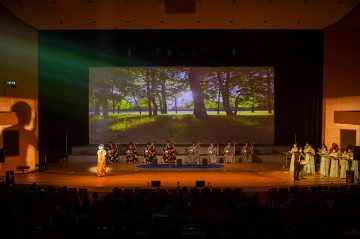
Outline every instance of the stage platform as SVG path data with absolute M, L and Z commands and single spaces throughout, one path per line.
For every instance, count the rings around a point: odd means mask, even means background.
M 347 184 L 344 179 L 323 177 L 319 175 L 311 176 L 299 181 L 294 181 L 292 173 L 289 173 L 288 168 L 283 168 L 278 164 L 271 163 L 235 164 L 224 164 L 222 168 L 180 168 L 176 167 L 170 168 L 139 168 L 137 164 L 116 163 L 108 167 L 107 176 L 101 177 L 96 177 L 96 163 L 75 163 L 65 162 L 61 163 L 48 164 L 46 168 L 33 173 L 15 174 L 15 184 L 30 184 L 35 182 L 40 185 L 66 186 L 80 188 L 86 188 L 90 191 L 105 192 L 109 192 L 115 187 L 135 190 L 135 188 L 147 188 L 151 187 L 151 181 L 161 181 L 161 188 L 178 188 L 178 182 L 180 186 L 195 187 L 195 181 L 205 181 L 205 186 L 213 188 L 242 188 L 246 191 L 251 192 L 264 192 L 273 187 L 290 187 L 295 185 L 305 187 L 324 185 L 332 186 L 335 185 Z

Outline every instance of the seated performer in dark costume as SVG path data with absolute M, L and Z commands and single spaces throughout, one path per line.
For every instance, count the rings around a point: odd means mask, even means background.
M 136 145 L 132 142 L 130 142 L 128 148 L 125 153 L 126 153 L 126 157 L 127 163 L 137 163 L 138 158 Z
M 149 164 L 152 163 L 155 158 L 156 158 L 155 153 L 155 148 L 154 143 L 151 144 L 148 142 L 144 150 L 144 162 L 145 164 Z
M 112 163 L 117 162 L 118 150 L 117 145 L 112 142 L 110 142 L 108 147 L 106 156 L 107 158 L 107 163 Z
M 165 147 L 163 149 L 163 157 L 164 163 L 175 163 L 176 161 L 176 155 L 175 150 L 174 143 L 167 141 L 167 143 Z
M 294 153 L 294 180 L 301 180 L 299 179 L 303 178 L 303 168 L 305 164 L 304 160 L 305 156 L 300 146 L 298 146 L 298 150 L 295 152 Z

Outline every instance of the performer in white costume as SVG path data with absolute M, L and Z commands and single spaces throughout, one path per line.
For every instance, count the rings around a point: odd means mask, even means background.
M 346 171 L 349 170 L 349 158 L 348 151 L 346 150 L 344 150 L 342 154 L 341 152 L 340 161 L 340 178 L 346 178 Z
M 295 153 L 298 152 L 298 147 L 296 143 L 295 143 L 289 152 L 290 153 L 291 153 L 290 168 L 290 172 L 294 172 L 295 167 L 294 169 L 294 167 Z
M 355 171 L 354 172 L 354 179 L 357 180 L 359 179 L 359 167 L 358 160 L 354 158 L 354 154 L 351 148 L 348 149 L 348 153 L 349 159 L 350 159 L 352 164 L 351 165 L 351 170 Z
M 329 152 L 329 156 L 331 159 L 330 173 L 329 176 L 332 177 L 339 177 L 339 152 L 336 144 L 333 144 L 333 146 L 330 150 Z
M 320 167 L 319 174 L 327 177 L 329 174 L 330 159 L 328 155 L 328 150 L 326 145 L 324 144 L 322 144 L 322 148 L 319 149 L 318 154 L 319 154 L 321 158 L 320 159 Z
M 305 147 L 303 151 L 305 155 L 305 159 L 308 163 L 305 165 L 304 170 L 305 174 L 308 175 L 314 175 L 315 173 L 315 158 L 314 160 L 315 151 L 309 143 L 307 142 Z

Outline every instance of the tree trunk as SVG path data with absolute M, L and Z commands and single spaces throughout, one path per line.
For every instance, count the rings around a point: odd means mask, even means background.
M 221 76 L 218 83 L 219 83 L 218 95 L 217 104 L 217 112 L 218 116 L 220 112 L 220 101 L 221 91 L 221 87 L 220 86 L 222 82 L 221 81 Z
M 272 105 L 271 101 L 268 101 L 268 113 L 271 114 L 272 112 Z
M 156 101 L 156 97 L 155 99 L 156 94 L 155 89 L 156 91 L 156 78 L 155 71 L 153 68 L 151 71 L 151 100 L 153 108 L 153 116 L 156 116 L 158 112 L 158 107 Z
M 147 70 L 146 79 L 146 93 L 147 97 L 148 109 L 149 116 L 152 116 L 152 111 L 151 100 L 152 102 L 151 97 L 150 78 L 150 74 L 149 70 Z
M 190 86 L 192 93 L 193 100 L 194 104 L 194 114 L 196 118 L 200 119 L 204 119 L 208 117 L 206 110 L 203 95 L 201 89 L 200 79 L 201 75 L 199 69 L 197 68 L 190 68 L 189 78 Z
M 112 100 L 111 98 L 112 104 L 112 114 L 116 113 L 115 112 L 116 99 L 115 99 L 114 88 L 115 87 L 111 86 L 111 94 L 114 95 L 114 97 Z
M 271 82 L 270 75 L 271 75 L 269 71 L 268 70 L 267 85 L 267 101 L 268 113 L 272 113 L 272 101 L 271 101 L 273 96 L 271 90 Z
M 237 115 L 238 109 L 240 107 L 238 107 L 240 99 L 240 93 L 236 96 L 235 100 L 234 107 L 233 115 Z
M 162 114 L 167 114 L 167 106 L 166 93 L 166 89 L 165 80 L 164 76 L 162 76 L 161 83 L 161 91 L 162 105 L 161 103 L 162 107 Z
M 174 100 L 175 109 L 176 115 L 178 113 L 177 106 L 177 97 L 175 97 Z
M 132 95 L 135 103 L 138 109 L 140 116 L 142 114 L 141 107 L 139 105 L 137 100 L 135 96 L 135 94 L 133 91 Z
M 251 112 L 254 113 L 255 111 L 255 107 L 253 103 L 251 106 Z
M 159 103 L 160 113 L 163 114 L 164 114 L 163 102 L 159 94 L 158 96 Z
M 158 108 L 155 97 L 152 97 L 153 111 L 153 116 L 156 116 L 158 113 Z
M 116 103 L 115 99 L 112 99 L 112 113 L 115 114 Z
M 226 115 L 233 115 L 233 113 L 230 106 L 230 94 L 229 89 L 230 73 L 231 72 L 227 71 L 225 80 L 222 79 L 221 75 L 222 74 L 218 72 L 218 77 L 220 85 L 221 92 L 222 96 L 223 103 L 223 107 L 226 113 Z
M 100 100 L 101 100 L 101 104 L 103 112 L 103 114 L 104 118 L 108 118 L 109 114 L 108 116 L 108 104 L 107 99 L 104 95 Z
M 94 115 L 100 115 L 100 99 L 98 99 L 95 104 L 95 108 Z

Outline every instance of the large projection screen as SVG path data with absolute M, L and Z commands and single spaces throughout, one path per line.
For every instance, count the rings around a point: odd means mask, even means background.
M 274 144 L 274 66 L 252 67 L 180 67 L 89 67 L 89 134 L 90 144 L 114 142 L 125 143 L 132 141 L 143 143 L 155 141 L 161 143 L 172 139 L 178 143 L 189 143 L 193 141 L 224 143 L 229 140 L 241 143 L 248 141 L 254 141 L 258 144 Z

